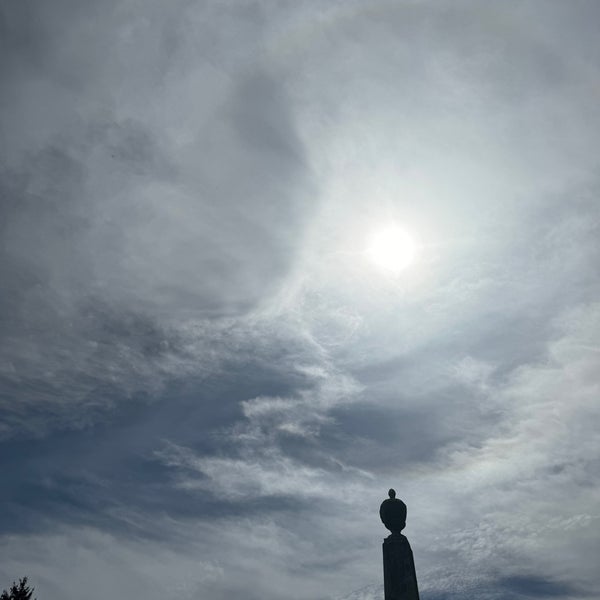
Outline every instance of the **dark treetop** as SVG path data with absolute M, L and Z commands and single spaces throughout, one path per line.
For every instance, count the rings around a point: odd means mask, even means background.
M 390 489 L 388 493 L 390 497 L 381 504 L 379 513 L 382 521 L 386 528 L 392 532 L 392 534 L 399 534 L 406 525 L 406 520 L 407 508 L 404 502 L 396 498 L 396 493 L 394 489 Z

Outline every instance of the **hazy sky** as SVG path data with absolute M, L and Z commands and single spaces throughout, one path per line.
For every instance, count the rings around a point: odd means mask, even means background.
M 382 590 L 380 503 L 392 486 L 409 507 L 406 534 L 413 547 L 422 600 L 597 599 L 600 546 L 600 66 L 600 5 L 597 1 L 385 1 L 0 0 L 0 291 L 0 589 L 28 574 L 40 600 L 103 600 L 117 596 L 150 600 L 381 600 Z M 369 259 L 369 239 L 393 225 L 403 228 L 417 245 L 414 262 L 398 273 L 380 268 Z

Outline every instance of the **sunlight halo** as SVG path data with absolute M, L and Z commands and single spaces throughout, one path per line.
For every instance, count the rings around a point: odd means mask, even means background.
M 414 237 L 407 231 L 403 228 L 397 225 L 390 225 L 374 232 L 368 239 L 366 253 L 371 262 L 383 271 L 392 274 L 397 274 L 404 270 L 413 264 L 417 253 L 417 246 Z

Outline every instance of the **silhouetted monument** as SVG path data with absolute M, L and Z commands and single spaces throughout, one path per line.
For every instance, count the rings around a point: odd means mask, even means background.
M 405 528 L 407 509 L 405 503 L 396 498 L 396 490 L 390 489 L 388 494 L 389 498 L 383 501 L 380 508 L 380 518 L 387 529 L 391 531 L 391 535 L 384 539 L 383 548 L 384 592 L 385 600 L 419 600 L 419 596 L 413 555 L 408 539 L 400 533 Z

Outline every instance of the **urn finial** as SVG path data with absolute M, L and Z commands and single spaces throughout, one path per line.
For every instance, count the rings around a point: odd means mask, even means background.
M 396 493 L 394 489 L 390 489 L 388 493 L 389 498 L 383 501 L 380 508 L 380 517 L 385 527 L 393 533 L 391 534 L 399 534 L 406 527 L 406 517 L 407 511 L 405 503 L 401 500 L 396 498 Z

